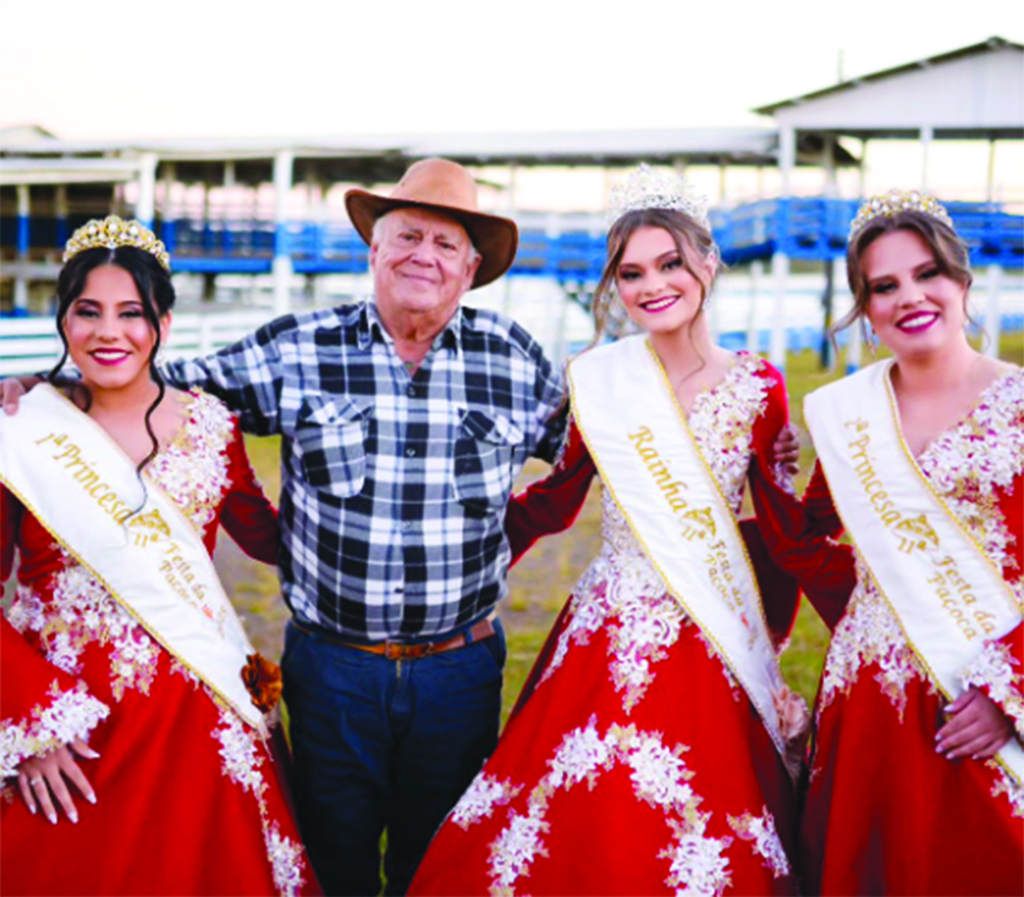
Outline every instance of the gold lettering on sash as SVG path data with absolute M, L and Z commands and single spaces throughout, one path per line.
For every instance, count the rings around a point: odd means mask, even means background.
M 201 582 L 196 581 L 197 575 L 183 554 L 179 545 L 171 539 L 163 550 L 164 557 L 160 564 L 160 572 L 177 595 L 197 609 L 217 625 L 220 634 L 224 636 L 224 624 L 227 618 L 227 611 L 223 608 L 213 610 L 206 600 L 206 586 Z
M 714 524 L 710 509 L 688 510 L 690 504 L 679 494 L 689 488 L 684 482 L 674 479 L 666 463 L 652 444 L 655 437 L 649 427 L 643 425 L 635 432 L 626 437 L 632 442 L 659 489 L 665 497 L 673 513 L 680 515 L 683 525 L 683 534 L 686 539 L 704 538 L 710 523 L 710 532 L 714 536 Z
M 845 426 L 860 435 L 848 443 L 850 458 L 857 480 L 863 489 L 871 506 L 883 524 L 888 527 L 900 527 L 902 516 L 895 508 L 894 504 L 875 469 L 874 460 L 868 451 L 871 439 L 869 423 L 859 417 L 845 422 Z M 908 553 L 917 543 L 912 534 L 904 536 L 907 546 L 900 549 Z
M 849 441 L 850 458 L 855 475 L 871 506 L 884 526 L 890 529 L 898 541 L 897 550 L 912 557 L 918 551 L 929 557 L 936 570 L 926 581 L 943 610 L 949 615 L 968 642 L 976 639 L 980 632 L 988 636 L 995 630 L 992 614 L 969 607 L 977 602 L 973 587 L 966 580 L 951 556 L 940 554 L 940 539 L 924 513 L 909 518 L 898 511 L 875 468 L 874 460 L 869 451 L 871 441 L 870 424 L 859 417 L 845 422 L 845 426 L 856 434 L 856 438 Z
M 748 644 L 752 646 L 757 635 L 747 615 L 743 596 L 731 563 L 727 543 L 719 537 L 712 507 L 691 507 L 678 493 L 688 488 L 684 482 L 673 478 L 668 466 L 655 447 L 655 436 L 649 427 L 643 425 L 635 432 L 627 435 L 681 525 L 680 534 L 688 542 L 704 541 L 707 553 L 703 559 L 711 585 L 746 630 Z
M 131 518 L 133 513 L 130 503 L 120 497 L 112 487 L 104 481 L 91 462 L 82 457 L 81 447 L 69 440 L 68 434 L 51 433 L 35 441 L 37 445 L 51 444 L 60 447 L 51 457 L 65 473 L 70 474 L 72 480 L 81 486 L 98 507 L 120 524 L 123 524 Z
M 710 582 L 723 601 L 741 623 L 747 634 L 747 645 L 752 647 L 756 639 L 756 634 L 747 615 L 741 590 L 735 582 L 735 578 L 729 556 L 728 545 L 720 539 L 708 545 L 708 553 L 704 559 Z

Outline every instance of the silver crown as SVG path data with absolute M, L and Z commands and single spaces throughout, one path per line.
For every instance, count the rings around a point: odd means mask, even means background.
M 623 215 L 629 212 L 648 209 L 661 209 L 681 211 L 710 232 L 711 228 L 709 219 L 707 198 L 689 190 L 683 178 L 662 170 L 655 170 L 646 164 L 642 164 L 629 174 L 626 179 L 611 190 L 606 220 L 609 228 Z

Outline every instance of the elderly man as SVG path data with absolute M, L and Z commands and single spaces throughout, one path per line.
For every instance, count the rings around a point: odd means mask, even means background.
M 199 385 L 227 401 L 249 433 L 282 435 L 280 577 L 294 619 L 288 625 L 282 665 L 295 761 L 296 798 L 303 835 L 324 889 L 331 894 L 376 894 L 381 888 L 381 835 L 388 832 L 384 869 L 388 893 L 404 893 L 434 832 L 496 744 L 505 643 L 494 606 L 505 593 L 509 550 L 501 527 L 514 478 L 529 456 L 552 460 L 560 435 L 561 380 L 530 335 L 507 318 L 459 305 L 465 292 L 501 277 L 514 260 L 518 236 L 514 222 L 478 212 L 474 179 L 464 168 L 445 159 L 414 163 L 388 198 L 353 189 L 345 198 L 351 219 L 370 248 L 374 302 L 279 319 L 213 357 L 168 365 L 167 374 L 178 385 Z

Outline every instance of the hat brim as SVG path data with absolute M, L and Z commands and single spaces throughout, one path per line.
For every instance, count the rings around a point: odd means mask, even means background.
M 518 242 L 518 229 L 514 221 L 501 217 L 437 204 L 382 197 L 360 189 L 351 189 L 345 193 L 345 204 L 350 220 L 366 244 L 371 245 L 373 228 L 377 219 L 391 211 L 401 208 L 419 208 L 435 212 L 455 220 L 463 226 L 481 256 L 481 261 L 474 278 L 472 288 L 481 287 L 496 280 L 509 270 L 515 258 Z

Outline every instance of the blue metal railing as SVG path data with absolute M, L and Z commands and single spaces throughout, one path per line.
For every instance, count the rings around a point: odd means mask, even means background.
M 205 221 L 188 218 L 158 223 L 158 232 L 172 254 L 176 271 L 223 273 L 269 273 L 276 249 L 291 257 L 295 270 L 301 273 L 365 273 L 369 250 L 346 221 L 294 221 L 278 226 L 266 219 L 236 218 Z M 725 262 L 732 265 L 781 253 L 795 259 L 823 261 L 844 256 L 848 228 L 860 202 L 855 200 L 815 197 L 765 200 L 712 211 L 712 226 Z M 588 283 L 598 280 L 605 258 L 605 235 L 576 230 L 559 233 L 536 229 L 523 229 L 512 276 L 553 278 L 561 282 Z M 1010 268 L 1024 267 L 1024 216 L 1007 214 L 998 204 L 949 202 L 947 207 L 961 236 L 969 245 L 973 265 L 997 264 Z M 59 224 L 53 219 L 24 219 L 6 215 L 0 221 L 0 247 L 16 251 L 28 241 L 31 249 L 53 249 L 54 237 L 75 221 Z

